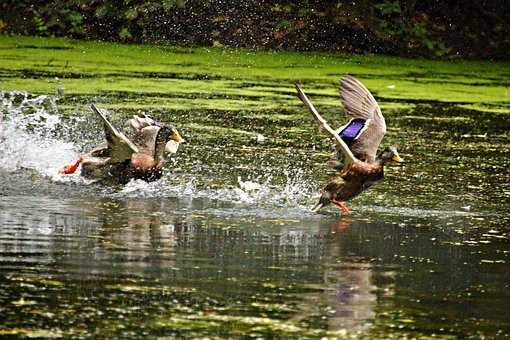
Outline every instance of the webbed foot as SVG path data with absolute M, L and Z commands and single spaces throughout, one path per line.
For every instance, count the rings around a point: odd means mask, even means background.
M 64 166 L 60 173 L 67 174 L 71 174 L 75 172 L 79 166 L 83 161 L 83 157 L 81 154 L 79 158 L 75 163 L 68 165 Z
M 341 211 L 349 215 L 352 215 L 352 213 L 347 206 L 345 202 L 339 201 L 335 199 L 331 200 L 332 203 L 339 207 Z

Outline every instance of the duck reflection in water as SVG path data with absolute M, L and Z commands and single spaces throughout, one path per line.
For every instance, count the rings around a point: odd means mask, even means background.
M 263 306 L 281 305 L 282 297 L 290 307 L 283 323 L 315 322 L 317 314 L 325 315 L 325 325 L 322 320 L 319 325 L 333 331 L 360 332 L 369 328 L 376 304 L 371 264 L 353 260 L 353 253 L 359 254 L 359 243 L 352 239 L 357 237 L 352 227 L 331 233 L 331 220 L 311 219 L 307 225 L 289 221 L 287 225 L 275 225 L 272 219 L 256 218 L 253 228 L 245 219 L 232 219 L 226 224 L 224 218 L 208 215 L 198 218 L 192 214 L 176 212 L 176 200 L 126 198 L 118 200 L 106 199 L 63 203 L 59 200 L 51 200 L 40 210 L 36 220 L 29 220 L 19 214 L 34 202 L 27 202 L 25 207 L 16 202 L 9 213 L 0 211 L 0 220 L 7 227 L 16 227 L 17 238 L 24 240 L 28 231 L 39 237 L 48 230 L 48 247 L 44 257 L 38 256 L 39 264 L 48 263 L 80 281 L 109 279 L 116 283 L 113 287 L 99 286 L 92 289 L 117 289 L 117 294 L 124 294 L 123 288 L 130 289 L 128 298 L 138 302 L 146 298 L 146 287 L 150 286 L 153 295 L 163 300 L 168 296 L 163 294 L 167 290 L 191 289 L 200 297 L 212 297 L 219 302 L 207 307 L 207 315 L 225 314 L 236 317 L 239 306 L 230 304 L 232 300 L 239 301 L 248 315 L 256 317 L 269 312 Z M 28 254 L 32 250 L 41 251 L 39 242 L 21 245 L 20 251 Z M 188 306 L 189 294 L 175 296 L 178 305 Z M 254 301 L 265 301 L 262 305 L 252 309 Z M 204 312 L 199 305 L 192 313 Z M 41 228 L 40 219 L 44 220 L 46 228 Z M 20 225 L 30 225 L 30 228 L 17 228 Z M 310 292 L 310 284 L 317 288 Z M 354 230 L 359 226 L 355 220 Z
M 346 249 L 342 249 L 344 235 L 340 234 L 334 240 L 337 242 L 332 242 L 329 248 L 328 262 L 324 274 L 324 283 L 326 287 L 322 297 L 331 309 L 328 318 L 328 325 L 329 329 L 334 331 L 345 330 L 352 334 L 360 333 L 367 330 L 371 327 L 371 321 L 375 316 L 375 308 L 377 304 L 377 298 L 375 294 L 376 287 L 373 283 L 373 269 L 370 263 L 352 261 L 337 263 L 337 260 L 340 254 L 346 254 Z
M 350 215 L 345 216 L 347 217 L 343 217 L 336 221 L 331 227 L 331 231 L 334 232 L 339 232 L 344 230 L 349 227 L 349 226 L 352 222 L 352 216 Z
M 321 291 L 308 294 L 305 299 L 310 309 L 315 309 L 319 306 L 326 306 L 326 317 L 328 331 L 342 335 L 359 335 L 369 330 L 376 315 L 375 310 L 377 303 L 376 288 L 374 284 L 372 263 L 368 263 L 362 258 L 355 258 L 351 255 L 358 252 L 353 247 L 357 247 L 356 242 L 350 238 L 354 235 L 346 227 L 352 223 L 352 218 L 342 218 L 322 231 L 328 235 L 321 264 L 323 268 Z M 354 222 L 352 227 L 356 228 L 358 223 Z M 297 316 L 295 321 L 300 321 L 301 317 Z M 310 311 L 303 316 L 314 312 Z

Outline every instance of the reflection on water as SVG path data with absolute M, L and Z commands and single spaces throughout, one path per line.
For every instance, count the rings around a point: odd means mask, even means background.
M 270 334 L 310 336 L 360 334 L 377 336 L 391 332 L 406 334 L 432 334 L 441 329 L 442 334 L 469 335 L 476 330 L 486 335 L 507 334 L 510 328 L 505 315 L 507 293 L 502 293 L 498 287 L 508 285 L 510 277 L 504 266 L 509 250 L 507 245 L 498 246 L 499 252 L 489 252 L 484 245 L 464 247 L 454 245 L 463 241 L 463 236 L 447 234 L 437 229 L 420 229 L 389 224 L 330 218 L 297 220 L 283 219 L 277 223 L 270 219 L 259 218 L 255 223 L 246 225 L 242 218 L 225 220 L 205 212 L 180 210 L 178 201 L 170 199 L 112 199 L 66 200 L 24 197 L 0 197 L 0 271 L 1 275 L 0 308 L 5 316 L 2 329 L 18 328 L 27 333 L 44 330 L 58 335 L 99 334 L 114 336 L 141 334 L 203 334 L 232 335 L 251 334 L 262 336 Z
M 325 289 L 321 296 L 325 298 L 326 302 L 330 309 L 329 312 L 328 323 L 329 329 L 336 330 L 344 328 L 356 334 L 369 328 L 375 316 L 375 309 L 377 300 L 376 293 L 376 287 L 373 282 L 373 269 L 371 263 L 359 262 L 336 263 L 335 257 L 341 255 L 343 250 L 339 249 L 340 243 L 331 243 L 329 255 L 332 258 L 327 260 L 327 266 L 324 272 L 324 279 Z
M 401 168 L 388 168 L 387 179 L 351 203 L 355 216 L 342 219 L 334 209 L 316 215 L 309 211 L 322 179 L 323 164 L 312 162 L 314 151 L 296 146 L 283 150 L 267 141 L 263 146 L 241 148 L 235 143 L 219 146 L 216 141 L 196 136 L 195 143 L 184 148 L 175 164 L 184 164 L 156 182 L 133 181 L 122 187 L 107 187 L 82 181 L 79 176 L 63 177 L 57 174 L 61 166 L 74 158 L 79 149 L 103 137 L 83 134 L 67 143 L 72 131 L 88 130 L 89 122 L 62 122 L 51 97 L 0 92 L 0 112 L 5 113 L 0 129 L 0 334 L 36 337 L 93 337 L 108 338 L 153 336 L 224 337 L 340 337 L 348 335 L 370 338 L 440 336 L 463 337 L 510 337 L 507 303 L 510 299 L 510 240 L 508 210 L 507 146 L 504 139 L 491 139 L 491 143 L 442 138 L 429 140 L 427 131 L 401 131 L 396 145 L 406 145 L 410 162 Z
M 274 220 L 261 220 L 254 227 L 241 228 L 238 220 L 225 223 L 220 219 L 204 216 L 194 217 L 174 211 L 176 203 L 164 200 L 92 201 L 88 203 L 50 199 L 10 198 L 3 197 L 1 201 L 0 223 L 3 227 L 0 232 L 2 275 L 6 284 L 2 300 L 3 309 L 8 317 L 7 324 L 19 324 L 22 319 L 29 329 L 38 318 L 33 315 L 35 305 L 45 313 L 56 313 L 51 305 L 44 307 L 39 294 L 24 293 L 23 287 L 43 285 L 48 281 L 58 282 L 42 300 L 57 298 L 63 293 L 71 294 L 59 308 L 95 308 L 105 315 L 113 312 L 80 299 L 83 290 L 93 290 L 95 294 L 109 294 L 105 290 L 115 288 L 115 295 L 130 291 L 129 304 L 143 301 L 148 290 L 156 288 L 163 299 L 167 291 L 192 291 L 197 303 L 190 306 L 178 296 L 174 296 L 176 305 L 187 305 L 181 316 L 200 315 L 207 311 L 205 319 L 223 316 L 233 317 L 246 327 L 254 323 L 262 327 L 275 317 L 275 323 L 272 327 L 302 331 L 300 324 L 317 323 L 329 304 L 338 311 L 326 329 L 356 329 L 371 317 L 371 313 L 357 312 L 359 299 L 346 297 L 355 289 L 366 294 L 372 293 L 353 287 L 359 284 L 357 279 L 343 280 L 342 288 L 336 283 L 324 282 L 323 260 L 328 250 L 328 226 L 313 220 L 304 228 L 291 221 L 288 227 L 284 220 L 280 227 L 273 228 Z M 81 286 L 81 282 L 96 282 L 92 288 L 87 284 L 73 292 L 65 292 L 68 286 Z M 352 275 L 352 270 L 334 270 L 335 275 Z M 344 292 L 336 298 L 330 294 L 330 289 L 340 289 Z M 313 295 L 319 295 L 320 304 L 308 304 Z M 174 309 L 168 317 L 176 317 Z M 71 329 L 60 329 L 65 333 Z

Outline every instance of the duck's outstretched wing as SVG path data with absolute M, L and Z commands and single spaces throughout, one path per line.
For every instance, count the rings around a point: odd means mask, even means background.
M 299 82 L 298 81 L 295 85 L 299 99 L 305 104 L 312 114 L 313 116 L 321 126 L 333 139 L 338 148 L 344 155 L 346 160 L 344 166 L 351 164 L 357 161 L 356 157 L 353 154 L 347 145 L 336 131 L 332 129 L 325 119 L 320 115 L 308 98 L 303 91 Z
M 185 142 L 176 130 L 168 126 L 155 121 L 151 118 L 145 115 L 135 115 L 128 122 L 134 131 L 134 135 L 133 140 L 140 152 L 156 159 L 160 159 L 164 153 L 176 153 L 181 142 Z M 170 137 L 175 134 L 174 138 Z
M 112 163 L 119 163 L 124 161 L 130 159 L 133 153 L 138 153 L 138 149 L 134 143 L 129 140 L 126 136 L 116 129 L 101 111 L 93 104 L 90 105 L 91 109 L 102 119 L 104 127 L 107 144 L 108 154 Z
M 156 139 L 161 126 L 151 118 L 145 115 L 134 115 L 133 118 L 128 121 L 134 132 L 133 141 L 136 144 L 141 154 L 142 153 L 153 157 L 155 153 Z
M 346 114 L 351 120 L 337 131 L 345 141 L 347 141 L 352 152 L 358 159 L 369 162 L 374 162 L 377 154 L 377 150 L 386 132 L 386 124 L 380 108 L 374 97 L 366 87 L 358 80 L 350 75 L 342 77 L 340 84 L 340 96 Z

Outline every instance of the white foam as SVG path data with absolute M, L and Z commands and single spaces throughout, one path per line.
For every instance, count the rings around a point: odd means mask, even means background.
M 145 198 L 166 197 L 175 197 L 180 199 L 181 203 L 185 201 L 191 202 L 196 199 L 206 199 L 213 202 L 221 203 L 216 210 L 219 215 L 263 215 L 269 217 L 301 215 L 305 212 L 310 212 L 310 198 L 314 192 L 312 186 L 305 182 L 302 174 L 293 172 L 293 176 L 285 173 L 284 184 L 277 184 L 271 175 L 264 178 L 238 178 L 237 183 L 213 188 L 202 185 L 197 185 L 200 179 L 185 177 L 181 175 L 169 173 L 160 180 L 148 183 L 141 180 L 132 180 L 119 191 L 111 195 L 117 198 L 126 198 L 141 197 Z
M 8 92 L 0 90 L 0 169 L 11 172 L 24 168 L 34 170 L 44 176 L 57 180 L 70 180 L 78 178 L 78 176 L 63 177 L 58 173 L 62 166 L 77 159 L 78 155 L 74 143 L 61 140 L 55 137 L 65 127 L 58 114 L 57 106 L 54 97 L 44 95 L 38 96 L 32 96 L 25 92 L 15 91 Z
M 30 169 L 55 181 L 67 181 L 83 183 L 90 183 L 79 175 L 79 171 L 72 175 L 63 175 L 59 173 L 63 166 L 74 162 L 79 156 L 79 146 L 68 140 L 73 127 L 62 120 L 58 110 L 55 97 L 43 95 L 35 96 L 25 92 L 15 91 L 10 92 L 0 91 L 0 170 L 12 172 L 22 169 Z M 249 210 L 255 208 L 255 214 L 277 215 L 283 211 L 309 211 L 310 196 L 315 193 L 312 185 L 305 180 L 305 176 L 299 172 L 292 171 L 281 176 L 280 172 L 274 176 L 238 178 L 237 182 L 220 184 L 213 187 L 206 185 L 212 179 L 204 178 L 196 178 L 190 175 L 169 172 L 160 180 L 148 183 L 141 180 L 132 180 L 119 191 L 109 195 L 118 198 L 136 198 L 177 197 L 183 204 L 186 200 L 191 205 L 194 199 L 206 199 L 213 202 L 219 202 L 225 214 L 237 214 L 236 209 L 245 214 Z

